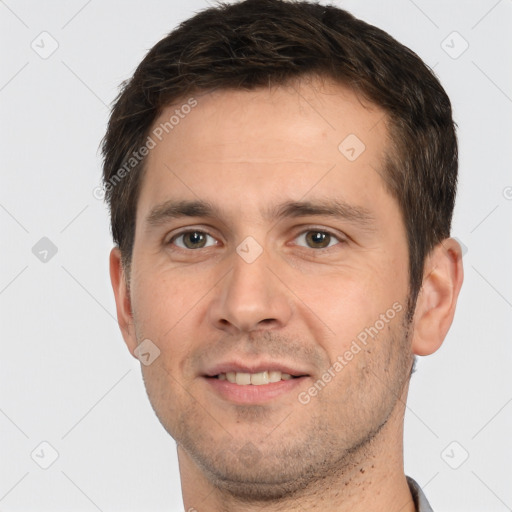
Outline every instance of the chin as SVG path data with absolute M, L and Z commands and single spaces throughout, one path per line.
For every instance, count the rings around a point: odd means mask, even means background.
M 264 502 L 284 500 L 298 496 L 305 489 L 312 480 L 312 474 L 307 472 L 307 468 L 300 467 L 296 458 L 293 464 L 285 468 L 283 462 L 277 465 L 270 462 L 259 462 L 249 466 L 239 463 L 235 465 L 224 466 L 218 465 L 207 467 L 203 464 L 203 468 L 214 486 L 240 501 L 255 502 Z

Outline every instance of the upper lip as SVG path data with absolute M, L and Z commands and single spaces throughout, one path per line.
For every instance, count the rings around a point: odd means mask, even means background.
M 207 369 L 204 376 L 213 377 L 223 373 L 234 372 L 251 373 L 257 373 L 265 371 L 278 371 L 298 377 L 308 375 L 308 372 L 289 364 L 272 361 L 266 362 L 262 361 L 257 363 L 255 362 L 228 361 L 219 363 Z

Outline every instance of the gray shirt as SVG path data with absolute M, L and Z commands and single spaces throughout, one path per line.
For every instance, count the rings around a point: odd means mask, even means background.
M 408 482 L 411 493 L 413 497 L 417 512 L 433 512 L 433 511 L 424 494 L 422 490 L 418 484 L 410 477 L 406 477 Z

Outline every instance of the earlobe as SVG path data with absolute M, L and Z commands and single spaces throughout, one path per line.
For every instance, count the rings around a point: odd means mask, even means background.
M 418 296 L 414 317 L 414 327 L 412 345 L 412 352 L 417 355 L 429 355 L 438 350 L 444 340 L 453 320 L 458 296 L 463 282 L 463 275 L 462 252 L 459 244 L 454 238 L 447 238 L 437 245 L 428 256 L 425 262 L 423 284 Z
M 117 316 L 120 329 L 126 344 L 130 352 L 134 356 L 134 351 L 137 346 L 136 336 L 134 328 L 132 310 L 129 290 L 125 276 L 121 256 L 121 252 L 118 247 L 114 247 L 111 251 L 110 256 L 110 274 L 111 282 L 115 297 Z

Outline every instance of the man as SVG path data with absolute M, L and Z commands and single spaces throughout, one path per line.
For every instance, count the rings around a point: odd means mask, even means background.
M 404 409 L 415 355 L 429 355 L 439 348 L 451 324 L 463 276 L 460 245 L 449 235 L 457 181 L 457 144 L 449 99 L 436 78 L 415 54 L 378 29 L 333 6 L 275 0 L 248 0 L 205 10 L 182 24 L 149 52 L 115 102 L 104 143 L 104 183 L 116 245 L 109 259 L 120 327 L 130 352 L 140 359 L 148 397 L 163 426 L 177 442 L 185 510 L 210 511 L 431 511 L 419 485 L 404 475 L 402 450 Z

